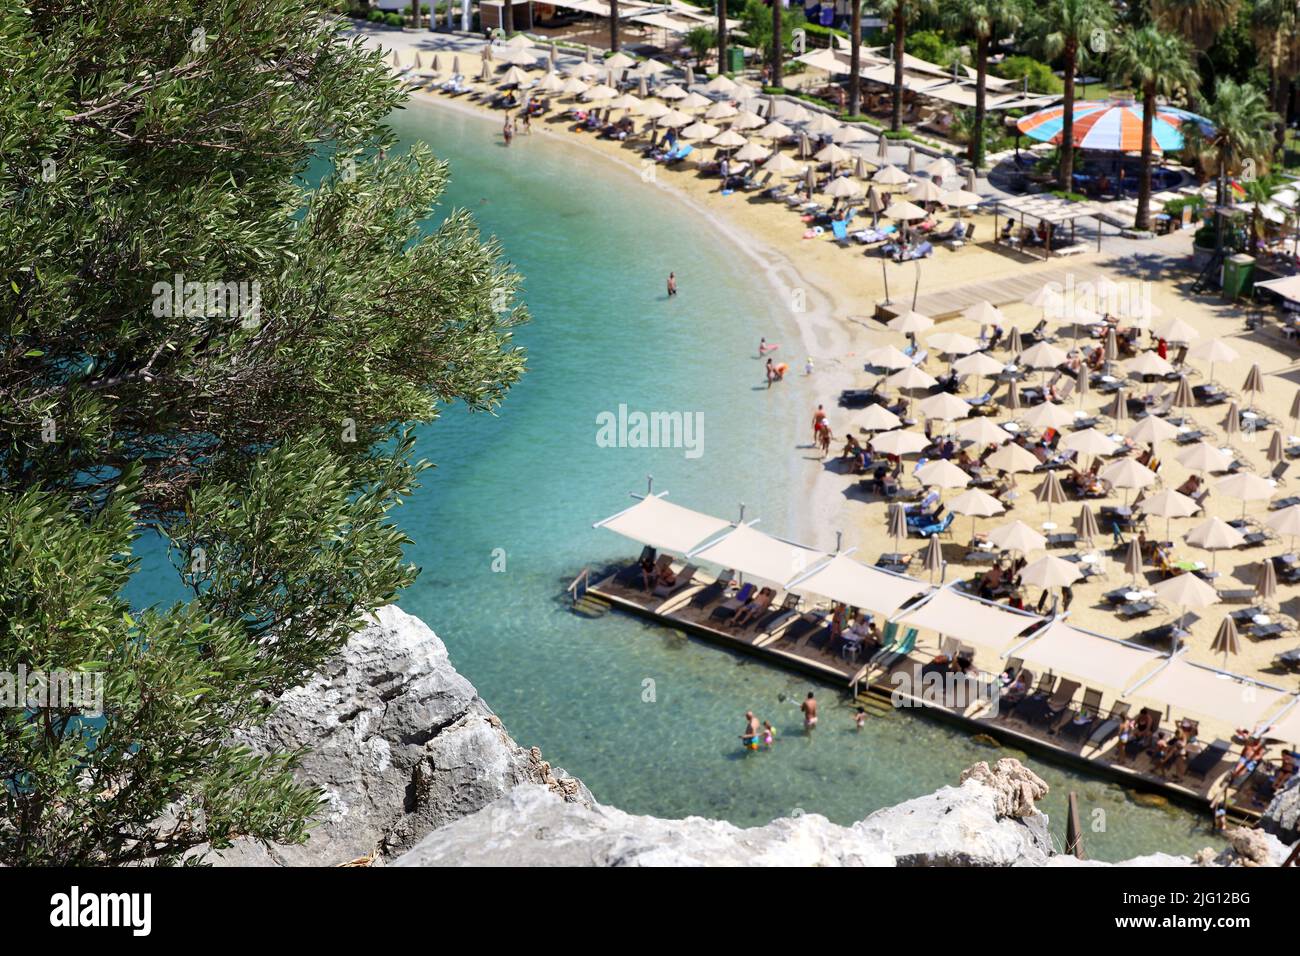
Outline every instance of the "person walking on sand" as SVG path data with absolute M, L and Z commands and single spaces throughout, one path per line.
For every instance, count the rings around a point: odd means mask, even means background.
M 523 132 L 526 134 L 531 135 L 532 130 L 531 127 L 531 114 L 526 108 L 522 116 Z
M 830 449 L 832 438 L 832 432 L 827 420 L 823 419 L 818 433 L 817 444 L 821 451 L 821 457 L 824 458 L 830 453 Z
M 667 293 L 669 298 L 675 297 L 677 294 L 677 284 L 675 272 L 670 272 L 667 282 Z
M 813 691 L 809 691 L 805 700 L 801 705 L 801 710 L 804 716 L 804 720 L 805 730 L 811 730 L 817 725 L 817 702 Z
M 823 404 L 819 404 L 816 409 L 812 418 L 813 438 L 815 444 L 818 442 L 822 423 L 826 420 L 827 416 Z

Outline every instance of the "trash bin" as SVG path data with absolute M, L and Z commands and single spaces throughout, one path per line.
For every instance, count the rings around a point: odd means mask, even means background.
M 1223 266 L 1222 288 L 1223 296 L 1230 300 L 1235 300 L 1250 292 L 1253 285 L 1253 272 L 1255 260 L 1252 256 L 1245 254 L 1236 254 L 1225 259 Z
M 728 47 L 727 72 L 736 73 L 742 72 L 745 68 L 744 49 L 737 47 Z

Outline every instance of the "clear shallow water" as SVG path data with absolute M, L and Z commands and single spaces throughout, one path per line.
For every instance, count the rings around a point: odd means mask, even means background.
M 760 334 L 784 344 L 782 355 L 797 366 L 796 333 L 751 265 L 724 237 L 637 176 L 569 145 L 534 136 L 503 148 L 494 123 L 416 104 L 392 121 L 404 143 L 424 139 L 452 166 L 447 205 L 470 208 L 526 278 L 525 297 L 535 320 L 517 335 L 530 352 L 529 371 L 496 418 L 453 408 L 421 434 L 420 454 L 438 464 L 396 517 L 415 541 L 409 555 L 423 570 L 399 604 L 428 622 L 449 646 L 451 657 L 524 745 L 540 745 L 547 759 L 582 777 L 599 799 L 631 812 L 673 817 L 699 813 L 751 826 L 802 809 L 848 824 L 877 809 L 954 782 L 969 763 L 1004 755 L 938 723 L 903 713 L 872 720 L 858 733 L 839 688 L 817 686 L 825 717 L 812 739 L 803 736 L 796 704 L 811 686 L 807 680 L 617 613 L 592 622 L 568 612 L 563 588 L 583 566 L 634 554 L 638 547 L 590 524 L 631 503 L 627 492 L 644 490 L 646 473 L 677 502 L 730 515 L 742 500 L 767 531 L 794 533 L 807 451 L 801 448 L 814 394 L 798 377 L 766 391 L 755 349 Z M 1035 760 L 1029 762 L 1053 787 L 1045 806 L 1062 841 L 1066 794 L 1078 791 L 1088 827 L 1093 809 L 1104 810 L 1104 832 L 1089 832 L 1085 846 L 1095 858 L 1114 859 L 1150 851 L 1190 852 L 1214 842 L 1196 817 L 1181 811 L 1136 807 L 1118 787 Z M 689 460 L 682 449 L 599 448 L 595 416 L 622 403 L 636 410 L 704 412 L 703 455 Z M 778 742 L 771 752 L 741 753 L 737 740 L 746 708 L 777 726 Z M 146 547 L 136 601 L 157 600 L 166 592 L 159 556 Z M 663 289 L 668 271 L 677 271 L 681 295 L 670 303 Z M 834 547 L 830 531 L 809 544 Z

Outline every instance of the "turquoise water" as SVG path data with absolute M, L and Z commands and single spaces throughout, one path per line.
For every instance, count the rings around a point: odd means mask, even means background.
M 768 391 L 754 350 L 760 335 L 787 344 L 782 353 L 790 361 L 797 335 L 754 267 L 722 235 L 635 175 L 573 146 L 535 135 L 503 148 L 493 122 L 416 104 L 393 119 L 402 142 L 425 140 L 452 165 L 448 205 L 470 208 L 526 278 L 524 295 L 535 320 L 517 336 L 529 350 L 529 371 L 496 418 L 453 408 L 421 434 L 420 453 L 438 465 L 396 517 L 416 542 L 409 555 L 423 570 L 399 604 L 429 622 L 449 647 L 452 660 L 496 710 L 517 740 L 582 778 L 600 800 L 638 814 L 715 816 L 749 826 L 800 810 L 849 824 L 873 810 L 954 782 L 969 763 L 1002 755 L 938 724 L 906 713 L 871 719 L 860 733 L 838 688 L 817 686 L 825 717 L 813 737 L 803 736 L 796 704 L 811 687 L 808 681 L 626 616 L 583 619 L 568 612 L 563 589 L 583 566 L 633 554 L 638 547 L 590 524 L 632 503 L 627 492 L 644 490 L 647 473 L 678 502 L 729 516 L 742 500 L 763 529 L 789 534 L 797 528 L 807 451 L 801 447 L 815 392 L 799 375 Z M 1082 799 L 1089 854 L 1108 860 L 1150 851 L 1191 852 L 1214 841 L 1195 817 L 1180 811 L 1136 807 L 1113 785 L 1030 760 L 1053 788 L 1045 806 L 1062 840 L 1066 794 L 1074 788 Z M 683 449 L 598 448 L 596 416 L 622 404 L 634 410 L 703 412 L 703 454 L 689 459 Z M 746 708 L 777 726 L 778 742 L 771 752 L 741 753 L 737 740 Z M 682 294 L 669 302 L 663 282 L 673 269 Z M 808 544 L 834 547 L 830 530 Z

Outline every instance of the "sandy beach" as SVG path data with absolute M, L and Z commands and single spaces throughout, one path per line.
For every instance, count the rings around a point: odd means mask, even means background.
M 801 375 L 804 355 L 813 359 L 817 398 L 828 408 L 837 455 L 846 432 L 858 433 L 854 412 L 837 407 L 838 392 L 847 387 L 869 387 L 881 376 L 864 371 L 861 355 L 872 347 L 907 344 L 905 336 L 888 330 L 875 316 L 886 291 L 881 258 L 863 255 L 862 246 L 841 247 L 825 236 L 803 238 L 807 228 L 795 210 L 745 194 L 721 195 L 718 178 L 702 178 L 692 166 L 646 166 L 634 148 L 573 129 L 564 112 L 575 103 L 559 99 L 550 116 L 533 120 L 533 137 L 559 137 L 637 173 L 648 187 L 664 190 L 710 221 L 766 274 L 774 295 L 785 298 L 804 338 L 798 347 L 784 342 L 781 354 Z M 1278 423 L 1285 439 L 1296 429 L 1288 415 L 1300 381 L 1300 368 L 1274 322 L 1254 332 L 1245 328 L 1246 310 L 1213 294 L 1192 295 L 1191 231 L 1144 242 L 1108 237 L 1102 250 L 1044 262 L 995 246 L 992 216 L 964 216 L 980 233 L 976 242 L 955 250 L 940 247 L 923 262 L 885 265 L 897 308 L 909 307 L 914 287 L 923 297 L 1016 276 L 1041 275 L 1041 281 L 1088 280 L 1102 273 L 1121 283 L 1140 283 L 1158 311 L 1152 327 L 1179 317 L 1200 334 L 1191 344 L 1219 338 L 1239 354 L 1235 360 L 1214 366 L 1214 380 L 1240 395 L 1243 409 L 1251 402 L 1240 388 L 1253 363 L 1263 372 L 1264 391 L 1254 396 L 1253 406 Z M 837 529 L 867 562 L 894 547 L 886 532 L 886 502 L 856 490 L 857 479 L 841 471 L 838 461 L 821 462 L 810 448 L 799 451 L 806 460 L 807 496 L 789 503 L 789 526 L 770 530 L 824 539 Z M 1214 554 L 1188 545 L 1182 536 L 1211 516 L 1232 520 L 1242 516 L 1242 502 L 1212 492 L 1202 516 L 1172 520 L 1169 534 L 1176 560 L 1212 563 L 1221 574 L 1217 587 L 1252 587 L 1260 560 L 1290 549 L 1290 540 L 1278 539 L 1253 549 Z M 1076 585 L 1069 620 L 1078 626 L 1122 638 L 1178 617 L 1178 608 L 1124 625 L 1100 598 L 1103 593 L 1127 583 L 1122 554 L 1109 550 L 1110 536 L 1106 530 L 1095 542 L 1107 570 L 1102 579 Z M 1271 472 L 1265 455 L 1272 429 L 1226 441 L 1223 425 L 1228 405 L 1186 409 L 1217 447 L 1229 447 L 1259 475 Z M 1241 653 L 1228 659 L 1227 668 L 1294 691 L 1297 679 L 1273 670 L 1273 657 L 1295 644 L 1294 634 L 1271 640 L 1241 639 Z M 975 520 L 976 529 L 984 532 L 1015 519 L 1039 529 L 1048 519 L 1048 506 L 1033 499 L 1042 475 L 1021 474 L 1015 477 L 1019 495 L 1008 514 Z M 1223 615 L 1242 605 L 1220 605 L 1188 614 L 1190 659 L 1222 667 L 1224 657 L 1209 648 Z M 959 516 L 944 544 L 947 581 L 970 576 L 982 569 L 961 563 L 971 531 L 971 518 Z M 415 41 L 426 52 L 440 35 L 385 32 L 372 38 L 411 63 Z M 1164 463 L 1153 491 L 1177 488 L 1191 473 L 1176 460 L 1181 449 L 1167 441 L 1160 450 Z M 499 124 L 505 116 L 478 103 L 417 90 L 412 99 L 493 116 Z M 1027 331 L 1039 322 L 1041 310 L 1023 303 L 1001 305 L 1009 325 Z M 980 326 L 959 316 L 942 320 L 919 340 L 942 331 L 978 335 Z M 1073 525 L 1081 504 L 1073 500 L 1052 507 L 1052 520 L 1063 530 Z M 1293 586 L 1279 585 L 1278 607 L 1285 616 L 1300 614 L 1300 597 Z M 1093 414 L 1113 400 L 1095 391 L 1069 405 Z M 479 57 L 460 48 L 461 71 L 468 77 L 479 75 Z M 1282 478 L 1274 498 L 1300 491 L 1300 472 Z M 1208 381 L 1206 364 L 1192 361 L 1186 366 L 1193 385 Z M 935 376 L 947 370 L 947 361 L 932 350 L 924 369 Z M 1048 327 L 1063 349 L 1074 345 L 1070 326 Z M 1245 515 L 1261 520 L 1269 513 L 1267 501 L 1248 502 Z M 1165 539 L 1165 518 L 1149 519 L 1151 538 Z M 1122 504 L 1122 492 L 1090 505 Z M 903 549 L 919 552 L 924 542 L 911 538 Z M 515 145 L 527 149 L 528 134 L 519 133 Z M 1038 589 L 1028 588 L 1027 603 L 1037 602 Z M 1132 381 L 1132 396 L 1150 387 Z M 1149 583 L 1159 580 L 1149 567 Z

